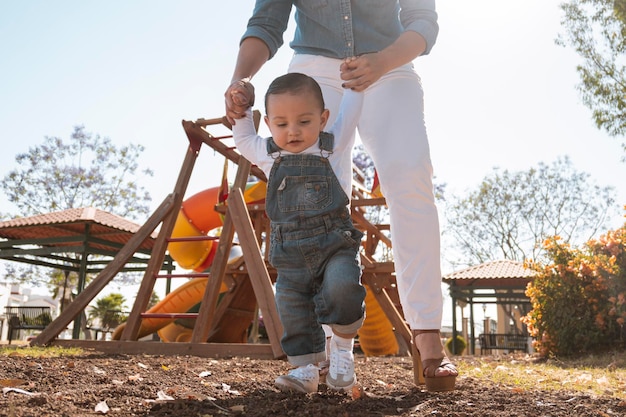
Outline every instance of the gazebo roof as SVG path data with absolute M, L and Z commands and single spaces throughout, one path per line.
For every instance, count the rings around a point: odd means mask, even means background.
M 112 257 L 128 242 L 141 226 L 114 214 L 92 207 L 84 207 L 14 219 L 0 222 L 0 259 L 73 270 L 78 269 L 77 258 L 67 255 L 73 253 L 82 255 L 93 254 Z M 157 233 L 153 232 L 151 236 L 143 241 L 139 247 L 138 252 L 146 254 L 150 253 L 154 245 Z M 101 262 L 97 262 L 100 266 L 90 265 L 101 270 Z M 140 263 L 146 263 L 145 259 L 136 259 Z
M 114 247 L 123 246 L 141 226 L 114 214 L 92 207 L 84 208 L 75 208 L 28 217 L 17 218 L 0 222 L 0 238 L 16 240 L 39 240 L 49 238 L 58 239 L 47 244 L 54 246 L 65 246 L 78 244 L 81 242 L 72 242 L 74 237 L 85 237 L 85 228 L 89 225 L 88 236 L 102 240 L 96 247 L 110 247 L 107 243 L 115 243 Z M 142 244 L 142 249 L 151 249 L 157 234 L 153 232 L 153 236 Z M 66 238 L 67 241 L 59 242 L 58 238 Z
M 445 283 L 456 286 L 465 287 L 474 287 L 500 289 L 507 288 L 525 287 L 531 281 L 535 274 L 533 270 L 526 268 L 522 262 L 509 260 L 499 260 L 488 262 L 474 266 L 445 275 L 442 280 Z

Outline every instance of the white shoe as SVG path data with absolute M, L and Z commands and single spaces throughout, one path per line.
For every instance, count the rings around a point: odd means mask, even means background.
M 282 375 L 276 378 L 275 385 L 280 389 L 284 391 L 293 391 L 305 393 L 312 393 L 318 391 L 319 379 L 319 368 L 312 364 L 303 366 L 293 369 L 286 375 Z
M 334 390 L 345 391 L 349 391 L 356 383 L 356 378 L 354 370 L 354 356 L 352 351 L 340 350 L 334 340 L 331 340 L 330 349 L 330 365 L 328 374 L 326 376 L 326 385 Z

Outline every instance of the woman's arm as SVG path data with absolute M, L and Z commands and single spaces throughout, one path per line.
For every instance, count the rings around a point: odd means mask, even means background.
M 269 58 L 270 52 L 266 44 L 259 38 L 250 37 L 244 39 L 241 44 L 231 82 L 225 93 L 225 102 L 226 116 L 231 124 L 234 124 L 234 120 L 243 117 L 246 109 L 254 104 L 255 97 L 253 89 L 245 88 L 245 83 L 239 82 L 242 80 L 249 80 L 256 74 Z
M 230 84 L 225 93 L 225 102 L 226 116 L 231 124 L 237 119 L 242 117 L 245 110 L 254 103 L 254 93 L 241 88 L 240 80 L 250 80 L 277 51 L 283 45 L 283 35 L 288 25 L 289 17 L 293 4 L 292 0 L 256 0 L 253 13 L 248 22 L 247 28 L 240 43 L 238 55 Z M 235 96 L 240 100 L 232 100 Z

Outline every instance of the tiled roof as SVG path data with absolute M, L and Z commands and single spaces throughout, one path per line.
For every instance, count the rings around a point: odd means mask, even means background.
M 54 224 L 90 221 L 109 227 L 134 233 L 138 230 L 140 226 L 121 217 L 92 207 L 74 208 L 61 211 L 26 217 L 17 218 L 10 220 L 0 222 L 0 229 L 17 227 L 47 225 Z
M 507 260 L 499 260 L 481 264 L 448 274 L 443 277 L 444 282 L 455 280 L 497 279 L 531 279 L 536 273 L 532 270 L 524 267 L 522 262 Z
M 0 238 L 11 240 L 33 240 L 55 238 L 70 240 L 83 236 L 87 233 L 92 237 L 123 245 L 139 230 L 140 226 L 119 216 L 91 207 L 77 208 L 27 217 L 19 218 L 0 222 Z M 142 249 L 151 249 L 156 237 L 155 233 L 141 245 Z M 60 242 L 56 245 L 47 243 L 48 246 L 67 246 L 68 242 Z M 85 225 L 89 225 L 88 232 Z

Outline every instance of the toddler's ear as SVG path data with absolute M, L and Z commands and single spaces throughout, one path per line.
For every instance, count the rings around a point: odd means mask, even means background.
M 325 127 L 326 125 L 330 114 L 329 109 L 324 109 L 321 115 L 320 126 L 320 131 L 322 131 Z

